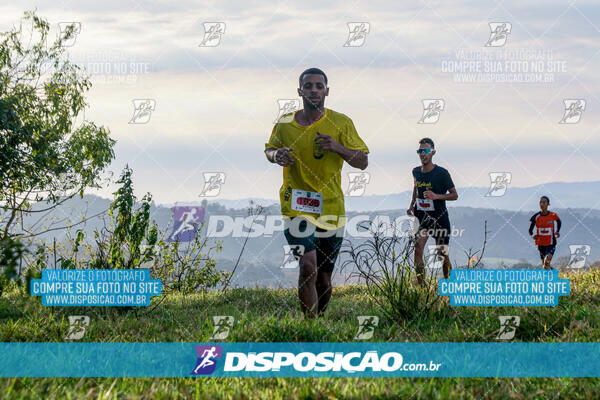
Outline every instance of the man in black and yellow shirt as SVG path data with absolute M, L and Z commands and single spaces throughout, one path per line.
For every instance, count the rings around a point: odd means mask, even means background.
M 414 183 L 412 198 L 407 213 L 416 217 L 419 221 L 419 226 L 415 248 L 415 266 L 418 280 L 421 285 L 425 284 L 424 276 L 423 251 L 429 236 L 434 237 L 438 250 L 438 255 L 443 257 L 443 276 L 448 279 L 451 266 L 448 250 L 451 228 L 445 201 L 456 200 L 458 196 L 449 172 L 443 167 L 433 164 L 432 159 L 436 152 L 433 141 L 428 138 L 424 138 L 419 141 L 420 146 L 417 151 L 421 161 L 421 166 L 415 167 L 412 172 Z
M 269 161 L 283 166 L 283 184 L 280 189 L 281 212 L 286 224 L 285 235 L 289 245 L 304 245 L 304 253 L 300 260 L 299 285 L 298 292 L 303 312 L 310 318 L 324 312 L 331 295 L 331 276 L 341 245 L 346 220 L 343 193 L 341 187 L 341 172 L 344 161 L 356 168 L 363 170 L 368 166 L 368 148 L 359 136 L 351 119 L 345 115 L 324 107 L 325 98 L 329 93 L 326 74 L 318 68 L 311 68 L 300 74 L 298 94 L 303 100 L 303 109 L 283 116 L 273 128 L 269 141 L 265 145 L 265 153 Z

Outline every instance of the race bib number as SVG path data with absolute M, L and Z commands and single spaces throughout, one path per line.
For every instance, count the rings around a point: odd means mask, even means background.
M 294 210 L 305 212 L 318 214 L 322 214 L 323 210 L 323 201 L 321 193 L 301 190 L 293 189 L 292 192 L 291 204 L 291 208 Z
M 425 199 L 417 198 L 416 202 L 417 208 L 417 210 L 424 211 L 434 211 L 434 204 L 432 199 Z
M 541 236 L 551 236 L 552 234 L 552 228 L 546 227 L 539 227 L 538 230 L 538 235 Z

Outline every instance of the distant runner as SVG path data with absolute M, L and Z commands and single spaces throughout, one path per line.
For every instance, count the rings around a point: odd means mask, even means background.
M 304 71 L 299 78 L 298 95 L 303 99 L 303 109 L 282 116 L 273 128 L 269 142 L 265 144 L 265 154 L 269 161 L 283 166 L 283 184 L 280 189 L 281 212 L 284 217 L 285 227 L 284 233 L 290 246 L 303 245 L 303 254 L 299 261 L 299 272 L 298 293 L 302 310 L 307 317 L 312 318 L 324 312 L 331 296 L 331 277 L 344 235 L 345 215 L 344 199 L 341 187 L 341 171 L 344 161 L 353 167 L 363 170 L 367 167 L 369 150 L 358 134 L 351 119 L 345 115 L 324 107 L 325 98 L 328 94 L 327 77 L 323 71 L 317 68 L 311 68 Z
M 556 239 L 560 237 L 561 220 L 556 213 L 547 210 L 550 203 L 548 196 L 541 196 L 539 203 L 541 211 L 534 214 L 530 219 L 529 235 L 534 239 L 539 251 L 542 262 L 545 269 L 551 269 L 550 265 L 556 246 Z
M 443 276 L 448 279 L 451 266 L 448 250 L 448 246 L 450 238 L 451 227 L 445 202 L 458 199 L 458 195 L 449 172 L 443 167 L 433 164 L 432 158 L 436 153 L 433 141 L 429 138 L 424 138 L 419 141 L 420 146 L 417 151 L 421 161 L 421 166 L 415 167 L 412 171 L 414 182 L 413 192 L 410 204 L 407 210 L 407 215 L 414 215 L 419 221 L 419 226 L 415 248 L 415 265 L 418 283 L 425 286 L 423 251 L 429 236 L 434 237 L 437 248 L 437 255 L 443 257 Z

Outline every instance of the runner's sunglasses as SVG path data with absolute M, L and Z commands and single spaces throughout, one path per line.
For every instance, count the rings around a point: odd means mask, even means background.
M 430 148 L 421 148 L 416 150 L 416 152 L 419 154 L 429 154 L 434 150 Z

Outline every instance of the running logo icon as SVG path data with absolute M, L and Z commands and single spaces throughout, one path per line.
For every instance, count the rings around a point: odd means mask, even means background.
M 438 122 L 441 113 L 444 109 L 445 103 L 443 99 L 422 99 L 423 109 L 423 113 L 421 119 L 417 122 L 420 124 L 434 124 Z
M 196 351 L 198 356 L 196 366 L 191 374 L 192 375 L 207 375 L 211 374 L 215 371 L 217 364 L 217 359 L 220 359 L 222 356 L 222 346 L 216 346 L 202 345 L 200 346 L 195 346 Z
M 198 47 L 215 47 L 219 45 L 222 36 L 225 32 L 226 24 L 223 22 L 205 22 L 203 24 L 205 33 L 202 41 Z
M 583 99 L 563 99 L 565 109 L 563 117 L 559 122 L 559 124 L 575 124 L 579 122 L 584 111 L 586 106 L 586 101 Z
M 300 99 L 278 99 L 278 114 L 274 122 L 275 123 L 291 123 L 294 117 L 294 113 L 300 109 Z
M 172 234 L 168 238 L 167 242 L 191 242 L 196 236 L 199 224 L 203 222 L 204 212 L 204 208 L 197 206 L 176 206 L 172 208 L 174 225 Z
M 507 41 L 508 36 L 511 32 L 512 28 L 512 24 L 508 22 L 489 22 L 490 32 L 490 36 L 488 41 L 486 42 L 485 47 L 501 47 L 505 45 Z
M 348 173 L 349 180 L 349 184 L 348 189 L 345 195 L 351 197 L 355 197 L 362 196 L 365 192 L 366 186 L 370 181 L 370 174 L 367 172 L 359 172 L 361 173 L 353 172 Z
M 356 340 L 368 340 L 372 338 L 376 327 L 378 326 L 379 318 L 378 316 L 358 316 L 359 329 L 357 333 L 354 338 Z
M 74 45 L 76 41 L 77 35 L 79 35 L 81 31 L 81 22 L 62 22 L 58 23 L 59 29 L 59 38 L 63 40 L 61 46 L 64 47 L 70 47 Z
M 82 339 L 89 324 L 90 320 L 89 316 L 68 316 L 69 324 L 69 330 L 65 340 L 78 340 Z
M 589 256 L 591 252 L 591 246 L 587 245 L 569 245 L 570 253 L 571 253 L 569 262 L 566 268 L 572 268 L 576 269 L 583 268 L 586 262 L 587 256 Z
M 283 245 L 284 253 L 284 259 L 282 264 L 280 268 L 285 269 L 293 269 L 299 267 L 299 262 L 302 257 L 304 253 L 304 245 Z
M 516 328 L 520 325 L 520 316 L 499 316 L 500 323 L 501 327 L 496 338 L 498 340 L 509 340 L 514 338 L 516 332 Z
M 233 325 L 234 321 L 234 316 L 213 316 L 213 323 L 214 327 L 213 329 L 213 333 L 209 340 L 223 340 L 227 338 L 229 334 L 230 329 Z
M 133 99 L 134 108 L 134 112 L 129 124 L 145 124 L 150 121 L 151 113 L 155 110 L 156 106 L 156 101 L 153 99 Z
M 205 183 L 203 189 L 199 195 L 199 197 L 216 197 L 220 193 L 221 187 L 225 182 L 225 176 L 226 176 L 224 172 L 205 172 L 203 174 Z
M 489 172 L 490 180 L 490 188 L 484 197 L 500 197 L 505 195 L 508 186 L 511 182 L 512 178 L 512 174 L 509 172 Z
M 350 22 L 348 24 L 349 34 L 348 38 L 342 47 L 360 47 L 364 45 L 367 34 L 370 32 L 370 24 L 367 22 Z
M 434 245 L 428 245 L 427 268 L 431 270 L 439 270 L 442 268 L 444 259 L 443 254 L 444 254 L 442 246 Z

